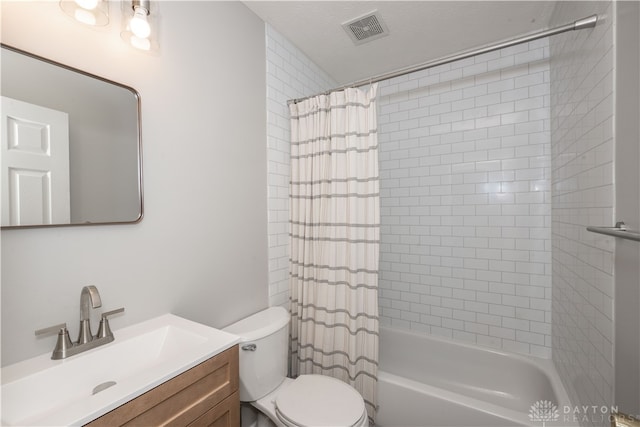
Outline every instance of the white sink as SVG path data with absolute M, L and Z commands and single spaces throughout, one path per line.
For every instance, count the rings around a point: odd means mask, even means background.
M 172 315 L 168 314 L 128 327 L 114 331 L 116 341 L 63 360 L 51 360 L 49 353 L 2 368 L 1 413 L 1 426 L 54 426 L 83 425 L 160 384 L 236 344 L 240 339 L 235 335 Z M 96 387 L 101 390 L 93 394 Z

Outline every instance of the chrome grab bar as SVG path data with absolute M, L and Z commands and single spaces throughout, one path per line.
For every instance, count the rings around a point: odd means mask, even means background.
M 614 227 L 608 227 L 588 226 L 587 230 L 591 232 L 612 236 L 635 241 L 640 241 L 640 232 L 627 229 L 626 224 L 622 221 L 618 221 Z

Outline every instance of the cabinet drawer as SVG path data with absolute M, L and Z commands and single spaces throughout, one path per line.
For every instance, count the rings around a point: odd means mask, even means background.
M 237 345 L 192 368 L 91 422 L 86 426 L 95 427 L 134 426 L 186 426 L 208 412 L 215 406 L 238 390 L 238 347 Z
M 239 393 L 237 391 L 219 404 L 205 413 L 187 427 L 236 427 L 240 426 L 240 410 Z

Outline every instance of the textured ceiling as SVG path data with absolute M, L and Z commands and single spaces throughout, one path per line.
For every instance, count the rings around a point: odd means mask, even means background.
M 269 23 L 335 79 L 340 84 L 345 84 L 379 74 L 417 64 L 464 50 L 540 30 L 546 28 L 555 2 L 545 1 L 245 1 L 246 5 L 265 21 Z M 379 12 L 389 29 L 390 35 L 356 46 L 341 26 L 344 23 L 374 10 Z

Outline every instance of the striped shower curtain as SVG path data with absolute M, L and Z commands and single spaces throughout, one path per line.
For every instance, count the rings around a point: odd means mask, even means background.
M 379 189 L 376 95 L 377 85 L 372 85 L 367 92 L 357 89 L 348 89 L 314 97 L 290 106 L 291 125 L 290 246 L 291 347 L 293 376 L 310 373 L 328 375 L 342 380 L 356 388 L 363 396 L 370 419 L 374 422 L 377 402 L 378 321 Z

